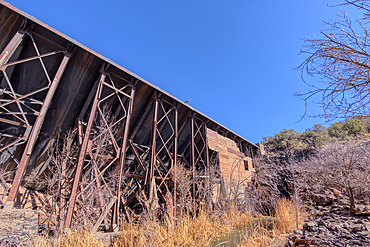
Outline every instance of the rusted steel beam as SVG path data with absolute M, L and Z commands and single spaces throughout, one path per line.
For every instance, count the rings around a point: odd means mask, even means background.
M 4 107 L 15 102 L 21 102 L 22 104 L 22 101 L 19 101 L 30 96 L 36 94 L 45 90 L 49 88 L 49 86 L 46 86 L 31 92 L 23 95 L 16 94 L 14 95 L 19 96 L 11 100 L 6 100 L 4 104 L 3 102 L 0 106 L 0 107 Z M 38 101 L 34 99 L 30 99 L 31 103 L 36 104 L 43 104 L 43 102 L 38 102 Z M 3 91 L 5 93 L 10 93 L 5 90 L 4 89 L 0 91 Z
M 23 59 L 7 63 L 2 67 L 1 66 L 1 70 L 5 70 L 7 67 L 18 64 L 42 58 L 57 54 L 66 52 L 63 50 L 59 51 L 55 51 L 51 52 L 36 56 Z
M 24 172 L 27 165 L 35 144 L 48 110 L 60 80 L 62 76 L 70 58 L 70 54 L 65 54 L 65 55 L 59 67 L 51 84 L 40 111 L 38 116 L 34 124 L 24 151 L 19 165 L 14 178 L 11 189 L 8 196 L 7 201 L 14 201 Z
M 125 176 L 131 178 L 138 180 L 145 181 L 145 175 L 137 174 L 130 174 L 124 173 Z
M 18 122 L 3 118 L 0 118 L 0 122 L 2 122 L 13 125 L 23 127 L 25 127 L 26 129 L 27 125 L 19 122 Z
M 188 123 L 188 121 L 183 121 L 179 129 L 179 124 L 178 127 L 178 131 L 177 129 L 178 136 L 179 136 L 187 125 Z M 173 148 L 173 144 L 172 142 L 169 146 L 169 149 Z M 189 145 L 190 147 L 190 142 L 189 142 L 186 147 L 184 151 L 185 152 L 188 147 Z M 182 154 L 184 153 L 180 154 L 180 155 L 184 155 Z
M 101 177 L 99 178 L 103 181 L 104 185 L 109 193 L 112 198 L 114 196 L 105 180 L 102 174 L 102 173 L 98 167 L 98 166 L 94 160 L 95 159 L 91 159 L 93 166 L 94 164 L 96 175 L 96 177 Z M 93 155 L 92 154 L 90 147 L 90 144 L 88 148 L 89 155 Z M 99 183 L 97 183 L 98 185 L 98 187 L 100 187 Z M 86 186 L 85 188 L 89 186 L 91 185 Z
M 160 179 L 160 182 L 157 188 L 160 193 L 161 194 L 157 194 L 162 198 L 166 198 L 165 193 L 171 194 L 173 191 L 169 189 L 168 184 L 166 183 L 171 175 L 171 169 L 173 169 L 173 152 L 171 152 L 173 145 L 175 132 L 174 129 L 174 119 L 169 116 L 175 111 L 173 105 L 163 99 L 159 99 L 159 104 L 158 108 L 160 108 L 162 113 L 161 118 L 158 113 L 157 126 L 156 147 L 154 156 L 156 160 L 154 163 L 154 167 L 158 174 Z M 168 125 L 171 129 L 170 133 L 166 133 L 166 137 L 162 136 L 161 132 Z M 166 157 L 170 159 L 170 167 L 167 167 L 162 158 Z M 164 103 L 168 104 L 173 107 L 168 110 L 165 109 Z M 161 187 L 163 184 L 166 190 L 162 192 Z M 161 170 L 160 167 L 163 168 L 164 171 Z M 171 204 L 173 204 L 172 199 L 171 200 Z M 162 157 L 159 156 L 161 153 Z
M 113 86 L 109 84 L 104 82 L 103 85 L 108 87 L 115 91 L 115 93 L 119 93 L 127 97 L 127 98 L 131 98 L 130 96 L 120 90 Z M 106 100 L 104 99 L 103 99 L 101 100 Z
M 155 164 L 155 168 L 157 171 L 159 175 L 159 177 L 161 181 L 160 186 L 159 184 L 158 188 L 162 186 L 162 184 L 164 184 L 168 193 L 172 193 L 171 192 L 168 187 L 166 183 L 165 182 L 166 178 L 168 181 L 168 177 L 170 173 L 170 171 L 172 168 L 166 172 L 165 176 L 164 177 L 161 175 L 161 171 L 159 169 L 157 164 Z M 165 167 L 165 165 L 164 165 L 162 160 L 161 159 L 157 157 L 157 159 L 161 165 Z
M 2 115 L 20 115 L 24 116 L 29 115 L 39 115 L 39 113 L 37 112 L 23 112 L 23 110 L 20 111 L 22 112 L 12 112 L 8 111 L 7 113 L 1 112 L 3 113 L 0 113 Z M 20 106 L 19 106 L 20 108 L 22 107 Z M 19 103 L 18 101 L 17 103 Z
M 67 167 L 68 159 L 64 159 L 61 165 L 61 169 L 62 169 L 61 173 L 62 175 L 62 179 L 61 183 L 62 185 L 60 195 L 60 203 L 61 201 L 60 210 L 60 222 L 62 223 L 64 220 L 65 215 L 66 211 L 67 199 L 68 193 L 66 188 L 67 178 Z M 70 149 L 73 144 L 74 140 L 73 139 L 75 138 L 69 138 L 67 142 L 67 149 Z
M 23 140 L 25 139 L 21 138 L 17 138 L 17 139 L 10 143 L 6 145 L 1 147 L 0 149 L 0 153 L 1 152 L 7 149 L 17 143 L 22 141 Z
M 173 211 L 174 209 L 173 215 L 176 219 L 177 199 L 176 201 L 177 195 L 177 184 L 176 186 L 177 180 L 177 163 L 178 135 L 178 110 L 177 105 L 174 110 L 174 129 L 173 144 L 174 142 L 173 149 L 173 166 L 174 172 L 173 181 L 174 185 L 173 194 Z
M 132 174 L 124 173 L 122 174 L 126 177 L 132 178 L 138 180 L 145 181 L 145 174 Z M 159 182 L 166 180 L 169 180 L 169 178 L 164 178 L 153 176 L 154 179 Z
M 39 133 L 47 112 L 60 80 L 62 76 L 70 58 L 70 54 L 65 54 L 65 55 L 52 82 L 51 83 L 43 105 L 36 120 L 31 133 L 29 141 L 30 143 L 30 147 L 31 147 L 28 151 L 29 156 L 30 155 Z
M 131 91 L 129 104 L 127 112 L 127 115 L 125 123 L 124 135 L 123 137 L 121 150 L 120 161 L 120 170 L 119 181 L 117 191 L 117 197 L 118 199 L 116 204 L 116 208 L 117 224 L 119 224 L 119 210 L 121 189 L 122 181 L 122 177 L 124 169 L 125 161 L 126 157 L 126 153 L 128 138 L 130 125 L 131 121 L 133 106 L 133 102 L 135 94 L 135 88 L 136 87 L 132 86 Z
M 97 111 L 99 101 L 102 89 L 102 82 L 105 80 L 106 74 L 104 71 L 101 75 L 98 87 L 94 99 L 92 107 L 90 114 L 82 144 L 79 151 L 77 167 L 75 173 L 75 177 L 73 183 L 72 190 L 69 201 L 68 209 L 66 217 L 64 226 L 69 228 L 71 222 L 75 204 L 76 200 L 78 185 L 82 172 L 83 165 L 85 161 L 85 158 L 90 138 L 90 133 L 92 129 L 93 124 L 95 115 Z
M 139 164 L 142 168 L 145 173 L 147 170 L 147 169 L 144 164 L 136 148 L 133 144 L 131 140 L 130 139 L 130 143 L 129 143 L 131 148 L 133 152 L 135 157 L 137 160 Z
M 163 160 L 157 156 L 157 155 L 159 152 L 158 153 L 157 151 L 156 156 L 157 160 L 161 166 L 166 172 L 167 174 L 169 171 L 169 170 L 163 162 Z
M 151 187 L 155 186 L 151 183 L 153 183 L 154 170 L 156 159 L 156 140 L 157 128 L 158 114 L 159 100 L 160 99 L 156 98 L 154 106 L 153 126 L 152 127 L 151 146 L 151 159 L 149 171 L 147 178 L 149 179 L 145 182 L 149 184 L 148 189 L 149 187 L 149 191 L 148 195 L 149 201 L 151 201 L 153 196 L 153 188 Z
M 83 140 L 83 129 L 82 120 L 78 119 L 77 120 L 77 128 L 78 142 L 78 146 L 80 146 L 82 144 Z
M 119 99 L 120 103 L 116 110 L 114 114 L 113 113 L 114 118 L 118 118 L 119 115 L 122 110 L 124 111 L 124 115 L 121 117 L 121 121 L 122 120 L 127 117 L 127 110 L 125 110 L 124 106 L 127 99 L 131 100 L 131 99 L 121 95 L 122 99 L 118 97 L 118 94 L 117 96 Z M 115 138 L 118 139 L 122 136 L 124 136 L 125 124 L 122 124 L 118 131 L 115 134 Z M 131 127 L 131 122 L 130 125 Z M 132 95 L 131 96 L 132 98 Z
M 103 209 L 105 204 L 104 205 L 104 200 L 101 193 L 101 185 L 99 176 L 98 172 L 98 168 L 94 162 L 95 167 L 93 169 L 95 174 L 95 178 L 98 190 L 98 192 L 97 190 L 100 206 L 100 208 Z M 105 217 L 104 215 L 104 223 L 107 224 L 108 224 L 108 222 L 106 218 Z M 98 226 L 97 227 L 99 226 L 101 222 L 100 222 Z M 109 191 L 109 188 L 108 189 Z
M 19 57 L 23 49 L 23 44 L 24 44 L 23 40 L 27 37 L 25 35 L 23 39 L 21 42 L 18 46 L 14 53 L 11 56 L 8 61 L 4 64 L 2 68 L 3 68 L 2 71 L 5 71 L 6 68 L 6 72 L 10 79 L 12 77 L 14 70 L 15 66 L 9 66 L 8 64 L 13 62 L 17 60 L 18 60 Z M 1 86 L 3 86 L 7 83 L 5 78 L 3 78 L 0 83 Z M 25 24 L 25 20 L 23 23 Z M 4 91 L 2 92 L 5 92 L 5 90 L 3 89 Z M 23 32 L 22 30 L 21 33 Z M 23 27 L 23 24 L 22 25 Z
M 99 218 L 93 227 L 91 231 L 91 233 L 95 233 L 103 220 L 104 218 L 105 220 L 105 218 L 108 213 L 110 209 L 117 200 L 117 197 L 113 197 L 109 204 L 107 206 L 101 214 Z
M 206 189 L 207 187 L 207 210 L 210 210 L 211 208 L 211 195 L 210 176 L 210 170 L 209 151 L 208 145 L 207 130 L 207 126 L 208 125 L 204 124 L 204 129 L 203 131 L 205 143 L 205 157 L 206 167 L 205 174 L 207 179 L 206 180 L 207 184 Z
M 14 67 L 9 70 L 10 76 L 9 77 L 5 71 L 6 67 L 5 65 L 12 59 L 17 59 L 20 53 L 18 49 L 24 38 L 26 34 L 22 31 L 18 31 L 7 45 L 0 55 L 0 69 L 3 74 L 3 82 L 8 84 L 10 91 L 6 92 L 5 88 L 1 91 L 8 94 L 15 99 L 16 99 L 18 95 L 15 92 L 11 84 L 9 79 L 13 73 Z M 16 118 L 27 125 L 28 129 L 25 133 L 24 138 L 27 139 L 30 132 L 31 127 L 29 123 L 21 106 L 19 101 L 15 101 L 23 118 L 23 119 L 19 117 L 15 114 L 13 114 L 8 110 L 2 106 L 2 107 L 7 113 L 2 112 L 2 114 L 12 114 Z M 14 55 L 16 57 L 11 57 Z M 15 141 L 12 145 L 16 143 Z
M 109 133 L 112 144 L 117 154 L 118 154 L 117 157 L 119 156 L 119 151 L 120 151 L 116 140 L 112 132 L 112 128 L 109 125 L 106 119 L 105 118 L 104 114 L 100 107 L 101 100 L 100 102 L 99 100 L 97 109 L 101 117 L 101 119 L 104 123 L 106 128 L 104 132 L 108 132 Z M 95 137 L 94 140 L 96 139 Z
M 191 119 L 191 156 L 192 173 L 193 177 L 192 179 L 193 189 L 192 193 L 193 199 L 193 216 L 194 218 L 196 213 L 195 188 L 195 152 L 194 147 L 195 149 L 194 131 L 194 118 L 192 114 Z
M 25 35 L 25 33 L 20 31 L 18 31 L 7 45 L 0 55 L 0 66 L 1 70 L 4 70 L 4 66 L 9 60 L 18 47 L 22 41 Z
M 32 35 L 29 35 L 30 39 L 31 38 L 34 48 L 36 52 L 39 57 L 38 59 L 40 62 L 44 71 L 46 77 L 47 77 L 49 84 L 49 85 L 51 84 L 51 80 L 47 71 L 44 63 L 41 57 L 41 55 L 34 39 Z

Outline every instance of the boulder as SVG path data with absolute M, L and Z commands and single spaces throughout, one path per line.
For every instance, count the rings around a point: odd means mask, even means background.
M 312 200 L 317 204 L 315 205 L 324 206 L 329 206 L 333 204 L 336 199 L 336 198 L 333 194 L 329 193 L 330 194 L 315 194 L 311 195 Z

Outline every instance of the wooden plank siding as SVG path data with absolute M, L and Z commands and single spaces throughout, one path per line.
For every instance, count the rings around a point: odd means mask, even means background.
M 232 180 L 239 182 L 245 185 L 250 181 L 252 176 L 255 171 L 253 167 L 253 162 L 251 158 L 244 155 L 240 150 L 236 143 L 232 140 L 217 133 L 217 132 L 207 128 L 207 136 L 208 144 L 208 148 L 219 153 L 219 158 L 220 172 L 221 176 L 227 184 Z M 248 168 L 246 171 L 244 160 L 247 164 Z

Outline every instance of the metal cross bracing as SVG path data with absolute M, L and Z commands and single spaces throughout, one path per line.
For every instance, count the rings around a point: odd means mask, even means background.
M 2 159 L 12 159 L 16 166 L 15 176 L 6 201 L 14 201 L 19 186 L 24 172 L 37 139 L 49 107 L 60 80 L 73 52 L 70 48 L 53 50 L 45 51 L 45 48 L 39 49 L 38 43 L 40 39 L 32 33 L 32 26 L 25 30 L 26 22 L 24 21 L 20 29 L 12 38 L 0 55 L 0 67 L 2 80 L 0 87 L 0 121 L 1 125 L 0 134 L 1 141 L 0 148 L 0 155 Z M 12 77 L 13 71 L 17 69 L 22 63 L 24 72 L 28 70 L 43 70 L 43 78 L 38 78 L 38 83 L 33 85 L 23 86 L 29 82 L 23 81 Z M 14 156 L 13 152 L 15 148 L 21 147 L 22 143 L 24 147 L 21 158 Z M 56 71 L 52 71 L 49 65 L 43 61 L 48 57 L 49 63 L 59 63 L 59 67 Z M 27 51 L 27 57 L 19 57 L 24 46 L 34 48 Z M 54 58 L 54 61 L 50 62 L 50 57 Z M 63 58 L 58 54 L 64 54 Z M 54 47 L 50 43 L 49 46 Z
M 106 228 L 115 223 L 118 223 L 119 209 L 121 198 L 121 191 L 123 174 L 126 157 L 126 153 L 130 121 L 132 114 L 132 108 L 135 91 L 134 81 L 129 81 L 109 72 L 109 66 L 103 66 L 99 80 L 96 81 L 97 87 L 93 87 L 91 95 L 85 103 L 78 120 L 78 141 L 80 146 L 77 158 L 77 164 L 72 187 L 69 199 L 65 222 L 65 226 L 78 225 L 83 221 L 93 223 L 95 231 L 103 221 Z M 90 107 L 90 113 L 86 113 Z
M 21 186 L 19 196 L 25 189 L 40 193 L 46 188 L 53 187 L 50 193 L 44 193 L 56 207 L 52 211 L 43 213 L 58 217 L 59 229 L 91 224 L 93 231 L 106 229 L 119 224 L 123 217 L 131 220 L 134 214 L 144 210 L 151 210 L 157 213 L 166 211 L 172 219 L 178 211 L 196 214 L 198 206 L 206 202 L 210 207 L 210 166 L 206 127 L 220 132 L 227 131 L 226 128 L 126 69 L 114 63 L 35 19 L 27 21 L 33 25 L 23 24 L 19 32 L 18 27 L 25 15 L 0 3 L 0 12 L 2 16 L 0 44 L 2 50 L 0 56 L 0 162 L 2 166 L 11 165 L 5 178 L 0 173 L 0 183 L 11 190 L 7 200 L 13 202 L 25 173 L 27 186 Z M 42 179 L 47 175 L 52 183 L 46 186 L 28 183 L 32 179 Z M 180 198 L 180 191 L 185 185 L 186 201 L 186 206 Z M 56 173 L 50 172 L 53 158 L 58 164 Z M 177 168 L 186 170 L 186 181 L 181 175 Z M 60 156 L 55 158 L 50 150 L 51 145 Z M 243 145 L 249 145 L 245 139 L 239 137 Z M 237 135 L 230 132 L 228 137 L 232 138 Z M 62 139 L 67 132 L 68 138 Z M 68 44 L 74 44 L 75 50 Z M 14 181 L 12 174 L 15 168 Z
M 151 125 L 151 135 L 149 147 L 141 144 L 137 144 L 130 140 L 129 143 L 128 157 L 133 157 L 128 162 L 124 172 L 125 179 L 124 184 L 127 186 L 124 188 L 125 208 L 133 202 L 140 200 L 151 202 L 156 201 L 150 205 L 157 208 L 161 205 L 173 205 L 173 194 L 176 194 L 173 180 L 177 159 L 176 160 L 177 153 L 178 119 L 177 121 L 178 111 L 175 105 L 159 97 L 155 93 L 152 103 L 152 108 Z M 140 126 L 144 120 L 138 120 Z M 136 136 L 132 134 L 132 139 Z M 143 210 L 149 210 L 147 207 Z M 144 118 L 149 114 L 145 114 Z M 149 110 L 145 112 L 149 113 Z M 172 210 L 166 209 L 172 212 Z
M 203 120 L 199 119 L 192 114 L 190 124 L 191 122 L 191 160 L 193 181 L 192 182 L 193 209 L 194 216 L 196 213 L 197 206 L 199 202 L 206 202 L 206 203 L 208 209 L 210 205 L 210 190 L 209 192 L 210 184 L 209 157 L 208 149 L 206 124 Z
M 174 164 L 177 160 L 172 149 L 177 150 L 177 147 L 173 146 L 176 126 L 174 126 L 175 118 L 176 114 L 174 114 L 175 108 L 169 103 L 160 99 L 156 99 L 154 106 L 154 112 L 151 145 L 151 158 L 149 170 L 145 179 L 145 182 L 148 186 L 148 198 L 150 201 L 153 197 L 153 193 L 158 190 L 159 195 L 163 196 L 167 193 L 171 193 L 165 180 L 169 180 L 172 168 Z M 159 178 L 159 184 L 156 184 L 155 176 Z

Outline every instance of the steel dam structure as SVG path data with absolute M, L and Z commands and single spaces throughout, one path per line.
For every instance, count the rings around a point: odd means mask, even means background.
M 147 210 L 166 211 L 168 217 L 174 217 L 180 208 L 194 214 L 199 206 L 211 207 L 231 193 L 231 182 L 237 179 L 239 192 L 252 176 L 254 171 L 252 159 L 258 150 L 257 146 L 171 95 L 133 73 L 93 51 L 4 1 L 0 1 L 0 164 L 1 202 L 15 207 L 40 209 L 40 221 L 62 228 L 90 224 L 96 230 L 119 224 L 123 217 L 129 219 L 136 212 Z M 190 179 L 188 188 L 181 187 L 185 177 Z

